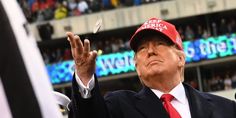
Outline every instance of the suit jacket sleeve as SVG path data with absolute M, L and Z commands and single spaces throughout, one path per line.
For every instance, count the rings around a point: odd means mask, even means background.
M 70 110 L 69 113 L 69 118 L 109 118 L 109 113 L 106 105 L 103 98 L 100 93 L 98 83 L 96 76 L 95 77 L 95 86 L 93 90 L 91 92 L 92 97 L 87 99 L 82 98 L 80 92 L 79 93 L 79 88 L 77 83 L 75 79 L 75 76 L 73 76 L 72 85 L 72 95 L 71 102 L 69 106 Z

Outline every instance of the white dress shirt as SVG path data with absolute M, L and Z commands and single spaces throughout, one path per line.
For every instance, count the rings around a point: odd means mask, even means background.
M 186 96 L 184 87 L 182 83 L 179 84 L 168 93 L 168 94 L 172 94 L 170 95 L 174 96 L 174 98 L 171 102 L 172 106 L 178 111 L 181 116 L 181 118 L 191 118 L 191 115 L 188 101 L 187 96 Z M 151 89 L 158 98 L 162 98 L 161 97 L 164 93 L 160 91 L 155 89 Z
M 171 102 L 172 106 L 178 111 L 181 116 L 181 118 L 191 118 L 190 110 L 188 101 L 187 97 L 185 93 L 185 90 L 182 83 L 179 83 L 176 87 L 171 90 L 169 94 L 170 94 L 175 97 L 174 98 Z M 78 74 L 75 74 L 76 80 L 79 86 L 79 92 L 80 92 L 82 97 L 86 99 L 91 97 L 91 90 L 94 88 L 95 84 L 95 80 L 93 75 L 89 82 L 87 86 L 85 86 L 77 75 Z M 164 93 L 158 90 L 152 89 L 151 89 L 158 98 L 160 98 Z
M 91 96 L 91 90 L 94 88 L 95 84 L 94 74 L 88 83 L 87 86 L 84 85 L 77 74 L 75 74 L 75 77 L 77 82 L 79 86 L 79 91 L 83 99 L 84 98 L 87 99 L 85 98 L 90 98 Z

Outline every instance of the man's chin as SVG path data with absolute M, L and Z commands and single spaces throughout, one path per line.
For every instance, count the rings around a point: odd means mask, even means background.
M 154 68 L 156 69 L 150 68 L 148 74 L 148 75 L 154 77 L 152 76 L 157 76 L 162 74 L 163 71 L 159 68 Z

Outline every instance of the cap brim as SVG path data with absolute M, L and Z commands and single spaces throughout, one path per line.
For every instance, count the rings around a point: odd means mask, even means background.
M 155 35 L 159 35 L 159 36 L 167 39 L 171 42 L 173 43 L 173 41 L 168 37 L 164 34 L 163 33 L 153 29 L 145 29 L 143 30 L 142 30 L 138 32 L 137 32 L 131 37 L 130 42 L 130 46 L 132 50 L 136 51 L 137 49 L 137 47 L 141 41 L 142 40 L 146 37 Z

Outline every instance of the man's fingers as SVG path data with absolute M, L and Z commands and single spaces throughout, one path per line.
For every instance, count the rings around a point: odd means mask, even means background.
M 89 55 L 90 49 L 90 43 L 88 39 L 85 39 L 84 42 L 84 54 L 85 56 Z
M 90 53 L 93 53 L 91 54 L 91 58 L 94 62 L 95 61 L 97 56 L 97 52 L 98 51 L 94 50 Z
M 75 38 L 74 40 L 74 34 L 71 32 L 67 32 L 66 35 L 68 36 L 67 39 L 70 43 L 71 47 L 71 48 L 75 48 L 75 43 L 74 42 Z
M 84 49 L 82 48 L 84 48 L 79 36 L 77 35 L 73 36 L 76 38 L 74 38 L 75 40 L 74 41 L 76 50 L 77 50 L 79 54 L 82 54 Z
M 71 38 L 75 35 L 71 32 L 66 32 L 66 35 L 70 38 Z
M 74 35 L 72 32 L 68 32 L 66 33 L 68 37 L 67 40 L 72 44 L 71 47 L 74 48 L 82 47 L 83 49 L 83 45 L 81 41 L 79 36 L 78 35 Z
M 88 39 L 85 39 L 84 42 L 84 47 L 82 42 L 83 41 L 81 41 L 79 36 L 75 35 L 74 37 L 74 34 L 70 32 L 65 33 L 67 34 L 69 42 L 70 42 L 72 54 L 76 62 L 77 61 L 78 61 L 82 59 L 83 58 L 87 58 L 83 56 L 90 56 L 88 57 L 90 61 L 95 61 L 97 56 L 97 51 L 93 50 L 95 51 L 90 51 L 90 43 Z

